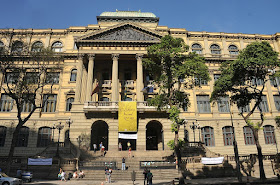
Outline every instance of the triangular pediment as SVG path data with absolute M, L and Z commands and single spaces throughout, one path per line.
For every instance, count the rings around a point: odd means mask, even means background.
M 100 42 L 105 41 L 103 42 L 110 41 L 115 42 L 119 41 L 126 42 L 143 42 L 141 41 L 148 42 L 159 42 L 162 35 L 159 34 L 153 31 L 131 23 L 127 23 L 125 24 L 121 24 L 102 30 L 88 34 L 77 39 L 77 42 L 92 42 L 96 41 Z

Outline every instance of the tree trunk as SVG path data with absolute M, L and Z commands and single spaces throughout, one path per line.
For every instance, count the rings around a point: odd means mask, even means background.
M 242 182 L 242 175 L 240 171 L 240 167 L 239 154 L 236 140 L 234 139 L 233 143 L 234 147 L 235 161 L 236 162 L 237 176 L 239 182 Z
M 11 144 L 9 152 L 6 166 L 7 166 L 6 172 L 9 176 L 11 168 L 14 154 L 14 152 L 17 140 L 20 128 L 22 127 L 18 125 L 21 125 L 19 124 L 18 124 L 13 133 L 13 135 Z
M 175 133 L 174 143 L 175 147 L 175 154 L 177 158 L 176 161 L 177 159 L 177 163 L 179 174 L 179 185 L 183 185 L 184 183 L 184 168 L 182 166 L 181 155 L 179 141 L 179 133 L 178 135 L 179 127 L 177 132 L 176 130 Z
M 259 145 L 259 141 L 257 138 L 256 145 L 258 153 L 259 166 L 260 176 L 260 180 L 262 181 L 266 180 L 266 176 L 264 170 L 263 161 L 262 148 L 260 144 Z

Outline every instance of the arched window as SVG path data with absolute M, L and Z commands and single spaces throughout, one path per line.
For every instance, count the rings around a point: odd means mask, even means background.
M 228 48 L 230 56 L 231 55 L 238 55 L 239 53 L 237 46 L 233 45 L 230 45 Z
M 211 54 L 221 54 L 221 50 L 219 45 L 215 44 L 213 44 L 210 46 Z
M 20 127 L 19 133 L 16 144 L 16 147 L 27 147 L 28 143 L 29 132 L 29 128 L 27 127 L 22 127 L 21 129 Z
M 23 43 L 20 41 L 15 41 L 12 45 L 12 52 L 16 53 L 24 51 L 23 50 Z
M 207 127 L 203 127 L 201 130 L 202 137 L 202 141 L 204 142 L 206 146 L 215 146 L 214 137 L 214 129 L 212 127 L 206 126 Z
M 70 79 L 70 81 L 74 81 L 72 82 L 76 81 L 77 73 L 77 69 L 72 69 Z
M 43 43 L 40 41 L 35 42 L 32 46 L 31 51 L 34 52 L 40 52 L 41 51 L 43 47 Z
M 66 106 L 66 111 L 70 111 L 72 107 L 72 103 L 74 102 L 74 98 L 72 97 L 71 97 L 67 99 Z
M 52 44 L 52 50 L 55 52 L 62 52 L 62 48 L 63 46 L 61 42 L 59 41 L 55 42 Z
M 1 40 L 0 43 L 0 52 L 4 50 L 4 44 Z
M 3 126 L 0 126 L 0 147 L 3 147 L 5 144 L 5 140 L 6 136 L 7 128 Z
M 40 129 L 39 127 L 38 135 L 37 146 L 40 147 L 45 147 L 49 145 L 51 141 L 52 138 L 51 129 L 50 127 L 41 127 Z
M 225 146 L 229 146 L 233 145 L 233 127 L 231 126 L 226 126 L 222 128 L 223 133 L 224 143 Z
M 263 127 L 265 142 L 267 144 L 275 144 L 275 138 L 274 131 L 274 127 L 270 125 L 267 125 Z
M 255 142 L 252 129 L 250 127 L 246 126 L 243 127 L 244 136 L 245 144 L 247 145 L 251 145 L 255 144 Z
M 192 52 L 196 52 L 198 54 L 202 54 L 202 48 L 200 44 L 196 43 L 192 45 Z

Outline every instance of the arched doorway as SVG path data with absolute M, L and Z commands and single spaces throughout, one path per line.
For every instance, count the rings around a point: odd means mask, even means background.
M 151 121 L 147 124 L 146 129 L 146 150 L 164 150 L 163 134 L 162 125 L 160 122 L 156 121 Z
M 101 120 L 94 122 L 92 126 L 91 133 L 91 147 L 90 145 L 91 150 L 93 150 L 93 146 L 94 142 L 96 144 L 98 149 L 100 149 L 99 146 L 99 145 L 102 141 L 103 146 L 105 146 L 105 150 L 108 150 L 108 126 L 106 122 Z

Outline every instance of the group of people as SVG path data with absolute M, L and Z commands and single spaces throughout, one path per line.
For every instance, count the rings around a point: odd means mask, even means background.
M 147 169 L 147 167 L 145 167 L 143 172 L 144 176 L 144 185 L 145 185 L 145 181 L 147 184 L 148 185 L 152 185 L 152 181 L 153 175 L 150 171 L 151 170 Z
M 102 142 L 99 144 L 99 148 L 101 152 L 101 155 L 104 156 L 106 155 L 105 147 Z M 94 152 L 95 154 L 97 150 L 97 146 L 94 142 L 93 147 Z
M 113 170 L 112 172 L 112 168 L 110 168 L 106 167 L 105 170 L 105 181 L 109 183 L 111 183 L 111 177 Z
M 77 171 L 74 172 L 73 175 L 70 173 L 68 175 L 68 180 L 70 180 L 70 178 L 78 179 L 79 178 L 84 178 L 85 176 L 84 172 L 81 170 L 79 172 Z M 61 167 L 59 171 L 58 177 L 61 181 L 65 181 L 66 183 L 66 173 Z

